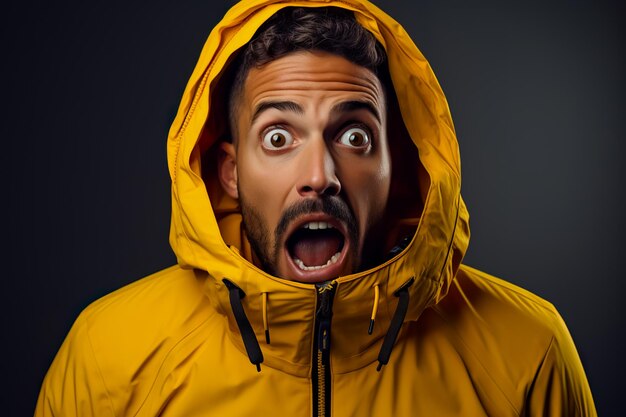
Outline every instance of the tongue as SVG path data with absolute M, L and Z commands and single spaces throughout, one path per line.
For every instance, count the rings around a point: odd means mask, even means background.
M 330 258 L 336 253 L 339 252 L 342 241 L 342 237 L 335 233 L 326 233 L 321 231 L 313 232 L 303 233 L 294 240 L 291 250 L 293 256 L 301 260 L 307 266 L 316 266 L 325 265 Z

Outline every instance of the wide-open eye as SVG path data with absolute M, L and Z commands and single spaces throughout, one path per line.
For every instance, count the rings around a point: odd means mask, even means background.
M 294 140 L 292 136 L 287 130 L 279 128 L 275 128 L 268 131 L 264 136 L 262 142 L 263 147 L 270 150 L 277 150 L 283 148 L 292 144 Z
M 368 133 L 365 129 L 357 127 L 353 127 L 343 132 L 339 139 L 340 143 L 346 146 L 357 148 L 368 148 L 371 142 L 370 137 Z

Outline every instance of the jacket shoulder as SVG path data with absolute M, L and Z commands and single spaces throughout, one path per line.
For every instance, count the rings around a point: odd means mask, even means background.
M 36 415 L 41 416 L 54 414 L 92 416 L 125 414 L 140 407 L 163 363 L 178 344 L 209 321 L 214 312 L 201 288 L 204 277 L 199 272 L 174 266 L 129 284 L 95 301 L 85 308 L 77 318 L 46 375 L 39 397 Z
M 432 309 L 460 353 L 468 360 L 473 361 L 482 368 L 501 386 L 518 381 L 532 381 L 539 366 L 553 339 L 564 325 L 556 309 L 551 303 L 532 293 L 513 284 L 462 264 L 444 299 Z
M 198 271 L 189 269 L 183 269 L 178 266 L 172 266 L 131 283 L 98 299 L 86 307 L 80 315 L 90 328 L 92 333 L 103 331 L 108 327 L 114 327 L 117 332 L 126 329 L 133 332 L 139 328 L 145 328 L 149 332 L 151 325 L 161 330 L 171 324 L 178 328 L 179 321 L 184 320 L 197 304 L 206 300 L 201 288 L 203 279 L 207 275 Z
M 446 297 L 432 311 L 442 321 L 456 348 L 481 386 L 490 386 L 493 392 L 499 392 L 517 412 L 523 415 L 595 415 L 592 397 L 584 371 L 573 341 L 565 323 L 554 305 L 533 293 L 501 279 L 462 264 Z M 552 413 L 542 414 L 552 406 Z
M 518 332 L 530 331 L 534 333 L 538 332 L 544 337 L 550 338 L 553 333 L 563 325 L 562 319 L 556 308 L 552 303 L 533 293 L 512 283 L 465 265 L 461 265 L 448 295 L 440 306 L 448 312 L 479 314 L 483 324 L 489 324 L 496 327 L 500 324 L 510 324 L 512 319 Z M 468 311 L 466 307 L 472 307 Z

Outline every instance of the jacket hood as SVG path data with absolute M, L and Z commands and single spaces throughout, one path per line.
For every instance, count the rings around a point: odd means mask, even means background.
M 268 274 L 249 262 L 250 248 L 241 229 L 241 217 L 237 203 L 222 191 L 216 173 L 214 146 L 228 131 L 222 80 L 236 52 L 250 40 L 260 26 L 279 9 L 290 6 L 313 7 L 335 6 L 353 11 L 359 23 L 374 35 L 386 50 L 390 75 L 406 132 L 406 141 L 417 149 L 416 158 L 401 175 L 412 179 L 416 186 L 404 191 L 421 206 L 401 213 L 396 231 L 408 226 L 413 234 L 409 244 L 391 259 L 369 270 L 336 279 L 333 314 L 332 334 L 333 356 L 338 358 L 336 372 L 346 372 L 374 361 L 399 299 L 393 293 L 410 279 L 415 279 L 409 289 L 410 303 L 404 320 L 416 320 L 424 309 L 435 304 L 446 294 L 469 243 L 469 217 L 460 193 L 461 184 L 459 150 L 447 101 L 429 64 L 400 25 L 373 4 L 360 0 L 324 1 L 249 0 L 237 3 L 211 32 L 185 90 L 168 138 L 168 162 L 172 185 L 172 210 L 170 242 L 181 267 L 199 269 L 208 273 L 205 290 L 211 302 L 229 321 L 235 345 L 244 351 L 237 323 L 230 312 L 229 293 L 222 280 L 226 277 L 245 293 L 244 306 L 268 365 L 279 367 L 293 374 L 304 375 L 309 371 L 312 339 L 297 334 L 312 333 L 316 300 L 316 286 L 281 279 Z M 367 327 L 373 310 L 377 311 L 376 326 L 371 336 L 367 334 Z M 271 343 L 264 343 L 264 328 L 272 332 Z

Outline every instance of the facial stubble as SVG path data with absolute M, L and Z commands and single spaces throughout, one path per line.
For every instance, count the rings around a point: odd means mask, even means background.
M 269 239 L 270 233 L 268 225 L 257 208 L 247 202 L 246 198 L 239 188 L 239 199 L 243 220 L 243 227 L 254 254 L 263 270 L 278 277 L 277 270 L 278 261 L 285 241 L 285 234 L 290 224 L 299 217 L 311 213 L 324 213 L 337 219 L 346 225 L 348 237 L 351 243 L 350 248 L 352 255 L 353 263 L 350 268 L 352 272 L 358 271 L 361 264 L 361 259 L 358 246 L 359 238 L 359 232 L 355 216 L 349 206 L 341 197 L 333 196 L 323 196 L 319 198 L 302 200 L 293 204 L 283 211 L 273 234 L 273 243 Z

